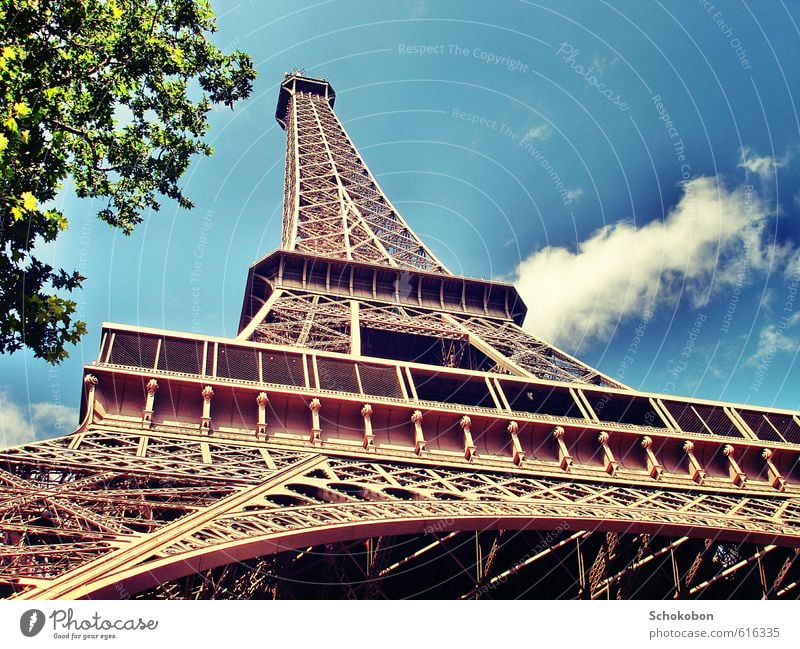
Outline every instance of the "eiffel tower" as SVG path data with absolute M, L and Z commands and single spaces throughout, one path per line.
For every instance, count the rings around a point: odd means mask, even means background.
M 628 388 L 521 329 L 527 309 L 511 284 L 457 277 L 418 238 L 380 188 L 333 111 L 335 94 L 329 82 L 290 72 L 281 83 L 276 116 L 287 137 L 282 247 L 250 266 L 237 338 L 224 338 L 104 323 L 98 358 L 84 369 L 80 425 L 69 435 L 0 452 L 0 596 L 17 599 L 136 598 L 797 598 L 800 575 L 800 417 L 794 412 L 646 393 Z

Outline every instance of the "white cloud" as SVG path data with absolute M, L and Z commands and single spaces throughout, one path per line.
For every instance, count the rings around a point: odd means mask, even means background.
M 0 448 L 4 448 L 18 445 L 30 442 L 34 440 L 34 430 L 30 418 L 25 416 L 20 408 L 9 399 L 8 395 L 4 392 L 0 392 Z
M 531 126 L 520 141 L 520 144 L 530 140 L 543 140 L 548 138 L 552 134 L 552 130 L 546 122 L 538 125 Z
M 75 409 L 61 404 L 49 403 L 32 403 L 26 411 L 11 399 L 7 392 L 0 390 L 0 448 L 4 448 L 29 443 L 39 439 L 49 438 L 70 433 L 76 428 L 78 421 L 78 414 Z
M 684 183 L 684 195 L 663 221 L 658 220 L 639 227 L 625 221 L 603 227 L 580 244 L 576 252 L 560 247 L 548 247 L 534 253 L 518 265 L 516 284 L 529 309 L 525 327 L 536 336 L 575 349 L 592 340 L 608 338 L 621 320 L 652 309 L 658 303 L 676 297 L 677 290 L 685 290 L 698 307 L 704 302 L 712 282 L 716 288 L 742 283 L 755 270 L 766 269 L 768 256 L 762 240 L 768 211 L 758 196 L 741 188 L 729 191 L 715 177 L 701 177 Z
M 794 282 L 800 282 L 800 250 L 795 250 L 789 257 L 785 265 L 784 274 L 787 280 Z
M 563 198 L 563 202 L 565 206 L 571 205 L 579 199 L 584 193 L 583 188 L 578 188 L 567 191 Z
M 758 312 L 765 311 L 771 311 L 779 298 L 778 292 L 774 289 L 768 287 L 763 289 L 759 302 L 758 308 Z
M 605 57 L 601 57 L 597 54 L 594 54 L 592 61 L 592 66 L 593 70 L 598 76 L 602 76 L 605 72 L 607 68 L 613 67 L 620 60 L 616 57 L 609 59 Z
M 777 323 L 769 324 L 762 328 L 760 332 L 756 351 L 747 359 L 746 364 L 757 367 L 764 365 L 768 366 L 777 354 L 796 351 L 800 345 L 800 341 L 791 332 L 800 322 L 800 311 L 786 320 L 782 320 Z
M 777 169 L 785 167 L 789 163 L 789 158 L 788 154 L 781 158 L 777 159 L 771 156 L 759 156 L 746 146 L 741 152 L 742 161 L 738 166 L 743 168 L 749 173 L 755 174 L 764 182 L 771 182 L 774 178 Z
M 53 403 L 34 403 L 31 407 L 33 423 L 37 439 L 49 438 L 70 433 L 74 431 L 78 423 L 78 413 L 75 408 Z

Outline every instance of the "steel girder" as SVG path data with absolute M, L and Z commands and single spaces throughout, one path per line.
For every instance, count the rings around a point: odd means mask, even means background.
M 532 530 L 607 531 L 610 539 L 619 534 L 655 535 L 765 544 L 790 548 L 800 546 L 800 505 L 790 495 L 696 488 L 688 489 L 628 480 L 602 481 L 546 476 L 522 469 L 506 473 L 419 460 L 402 462 L 373 456 L 357 457 L 326 453 L 323 449 L 291 450 L 265 442 L 205 439 L 144 431 L 126 436 L 118 431 L 91 430 L 75 438 L 65 438 L 13 449 L 0 455 L 3 485 L 0 518 L 5 540 L 0 548 L 0 579 L 20 598 L 116 597 L 135 593 L 188 574 L 315 545 L 392 535 L 494 530 Z M 591 593 L 595 595 L 613 580 L 611 571 L 641 565 L 649 547 L 646 541 L 624 562 L 611 565 L 616 553 L 607 547 L 595 562 Z M 139 452 L 141 438 L 147 438 L 146 453 Z

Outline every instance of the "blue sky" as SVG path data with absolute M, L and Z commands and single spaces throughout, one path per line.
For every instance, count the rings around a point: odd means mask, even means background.
M 198 207 L 187 213 L 168 201 L 128 238 L 93 218 L 98 206 L 62 195 L 72 228 L 44 252 L 54 263 L 79 270 L 88 278 L 78 298 L 89 332 L 67 361 L 54 369 L 24 353 L 0 358 L 0 437 L 9 442 L 68 433 L 75 424 L 82 365 L 96 358 L 101 321 L 235 336 L 247 266 L 279 245 L 285 136 L 273 118 L 282 73 L 301 65 L 309 75 L 328 78 L 337 90 L 337 113 L 390 198 L 437 255 L 454 273 L 515 281 L 529 304 L 528 328 L 629 385 L 651 391 L 793 408 L 800 407 L 798 352 L 800 348 L 800 184 L 800 70 L 794 61 L 800 48 L 800 11 L 795 4 L 705 0 L 658 2 L 455 2 L 412 0 L 385 3 L 345 0 L 322 2 L 233 1 L 215 4 L 219 18 L 218 45 L 251 53 L 259 73 L 252 97 L 232 111 L 214 111 L 210 137 L 217 154 L 194 162 L 183 185 Z

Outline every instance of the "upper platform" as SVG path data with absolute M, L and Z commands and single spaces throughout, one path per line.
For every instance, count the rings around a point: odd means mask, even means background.
M 467 316 L 476 315 L 511 320 L 520 326 L 524 320 L 527 309 L 517 291 L 512 285 L 502 282 L 468 278 L 438 273 L 387 267 L 377 264 L 330 258 L 284 250 L 277 250 L 251 265 L 248 275 L 238 332 L 245 330 L 274 291 L 282 289 L 312 291 L 345 299 L 374 300 L 399 306 L 418 307 Z
M 285 131 L 286 129 L 286 115 L 291 96 L 295 92 L 306 92 L 316 94 L 327 98 L 329 105 L 333 108 L 336 95 L 330 83 L 326 80 L 307 77 L 294 73 L 288 73 L 282 83 L 275 115 L 277 121 Z

